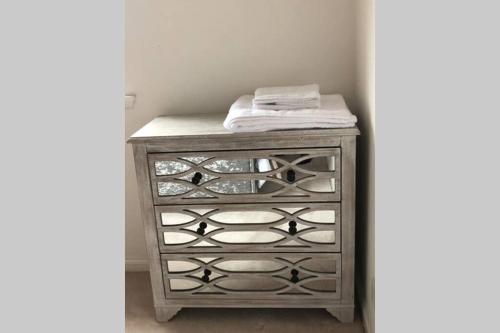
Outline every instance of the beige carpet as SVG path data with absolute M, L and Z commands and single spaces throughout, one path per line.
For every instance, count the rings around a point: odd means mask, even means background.
M 149 277 L 148 273 L 131 273 L 126 273 L 126 333 L 147 333 L 151 332 L 178 333 L 234 333 L 259 332 L 272 333 L 276 332 L 297 333 L 301 332 L 314 333 L 330 332 L 335 333 L 362 333 L 363 329 L 359 316 L 356 316 L 355 322 L 351 324 L 341 324 L 324 310 L 320 309 L 225 309 L 187 308 L 183 309 L 170 321 L 166 323 L 159 323 L 155 321 Z

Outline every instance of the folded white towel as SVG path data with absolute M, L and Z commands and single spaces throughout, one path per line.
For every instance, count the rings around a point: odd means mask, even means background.
M 252 105 L 256 108 L 266 110 L 289 110 L 311 108 L 320 108 L 320 103 L 319 84 L 309 84 L 311 85 L 280 87 L 269 87 L 256 89 L 255 96 L 252 101 Z
M 312 109 L 316 109 L 321 106 L 319 98 L 314 100 L 290 100 L 277 102 L 267 103 L 257 103 L 253 100 L 252 106 L 257 109 L 266 110 L 289 110 Z
M 306 99 L 319 98 L 319 84 L 311 84 L 309 85 L 298 86 L 276 87 L 271 87 L 259 88 L 255 90 L 255 101 L 266 101 L 272 99 Z
M 333 95 L 321 95 L 321 107 L 317 109 L 285 110 L 267 110 L 257 109 L 252 107 L 252 95 L 246 95 L 242 96 L 232 105 L 226 118 L 223 124 L 225 128 L 234 132 L 259 132 L 280 129 L 321 128 L 342 128 L 355 126 L 357 119 L 348 109 L 342 96 L 338 94 Z

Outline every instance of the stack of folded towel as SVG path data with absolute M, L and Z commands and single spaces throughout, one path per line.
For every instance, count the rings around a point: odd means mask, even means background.
M 280 87 L 258 88 L 255 92 L 255 96 L 252 101 L 253 108 L 265 110 L 291 110 L 315 108 L 320 108 L 320 102 L 319 85 L 315 84 L 310 85 L 285 87 Z
M 342 96 L 338 94 L 330 95 L 320 95 L 318 85 L 314 85 L 287 87 L 260 88 L 255 91 L 255 95 L 243 95 L 232 105 L 224 122 L 224 127 L 234 132 L 257 132 L 284 129 L 320 128 L 343 128 L 356 126 L 357 118 L 348 109 Z

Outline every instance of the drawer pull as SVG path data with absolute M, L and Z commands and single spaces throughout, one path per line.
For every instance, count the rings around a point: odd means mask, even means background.
M 290 235 L 295 235 L 297 232 L 296 225 L 298 224 L 294 221 L 290 221 L 289 224 L 289 231 Z
M 299 272 L 295 269 L 292 269 L 291 271 L 291 275 L 292 275 L 290 280 L 292 281 L 290 282 L 297 283 L 299 280 L 298 276 Z
M 204 272 L 204 274 L 201 279 L 202 279 L 203 282 L 208 283 L 210 279 L 209 278 L 210 274 L 211 276 L 211 271 L 209 269 L 205 269 Z
M 207 227 L 207 224 L 205 222 L 201 222 L 199 225 L 199 227 L 196 232 L 200 235 L 204 235 L 206 227 Z
M 200 172 L 196 172 L 193 177 L 192 176 L 191 182 L 196 185 L 199 183 L 203 176 Z
M 287 181 L 290 182 L 294 182 L 295 180 L 295 171 L 293 170 L 288 170 L 287 173 Z

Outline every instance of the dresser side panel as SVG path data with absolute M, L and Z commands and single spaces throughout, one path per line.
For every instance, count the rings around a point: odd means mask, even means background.
M 356 136 L 346 136 L 342 138 L 342 186 L 341 209 L 341 234 L 342 240 L 341 244 L 342 258 L 342 288 L 341 301 L 345 304 L 354 304 L 354 293 L 355 255 L 355 193 L 356 187 L 355 180 L 356 170 L 355 172 L 356 162 Z
M 165 288 L 163 279 L 156 227 L 156 223 L 150 181 L 146 148 L 144 144 L 134 144 L 133 148 L 139 198 L 141 212 L 145 233 L 146 244 L 149 257 L 149 266 L 153 294 L 154 303 L 156 307 L 165 303 Z

